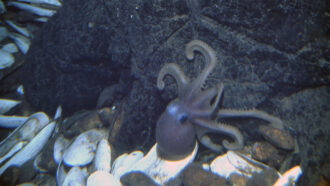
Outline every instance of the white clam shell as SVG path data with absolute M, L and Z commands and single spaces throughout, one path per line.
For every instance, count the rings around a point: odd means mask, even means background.
M 212 172 L 226 178 L 227 179 L 229 179 L 230 175 L 234 173 L 241 175 L 243 175 L 249 177 L 255 172 L 260 172 L 266 168 L 268 167 L 266 166 L 261 163 L 243 156 L 244 155 L 239 155 L 236 153 L 232 151 L 228 151 L 227 153 L 220 156 L 219 156 L 212 161 L 210 166 Z
M 124 156 L 119 157 L 114 163 L 113 169 L 112 170 L 112 174 L 116 177 L 120 178 L 123 175 L 130 171 L 135 164 L 136 163 L 143 158 L 144 155 L 142 151 L 133 151 L 133 152 L 127 155 L 128 154 L 124 154 Z
M 0 69 L 4 69 L 13 65 L 15 61 L 14 56 L 10 53 L 1 49 L 0 50 Z
M 7 44 L 2 47 L 2 51 L 3 50 L 10 53 L 14 53 L 18 52 L 18 50 L 15 44 L 13 43 L 9 43 Z
M 152 178 L 157 183 L 162 185 L 164 184 L 171 179 L 176 177 L 183 169 L 193 161 L 197 153 L 198 147 L 198 143 L 196 143 L 196 145 L 193 151 L 193 152 L 183 159 L 174 161 L 171 161 L 163 159 L 157 156 L 157 144 L 155 144 L 145 157 L 138 161 L 129 172 L 132 171 L 132 172 L 137 171 L 141 171 Z
M 21 116 L 10 116 L 0 115 L 0 127 L 9 128 L 15 128 L 21 126 L 28 118 L 29 117 Z
M 27 142 L 26 141 L 22 141 L 17 143 L 10 149 L 10 151 L 2 157 L 0 159 L 0 164 L 6 160 L 10 158 L 16 153 L 20 150 L 25 146 Z
M 87 175 L 86 171 L 78 167 L 74 167 L 70 169 L 70 170 L 67 174 L 62 184 L 59 185 L 64 186 L 70 186 L 77 185 L 84 186 L 85 184 L 85 179 Z
M 93 160 L 97 146 L 97 143 L 102 139 L 107 137 L 106 132 L 102 130 L 93 129 L 79 135 L 69 147 L 64 151 L 63 156 L 63 161 L 66 165 L 71 166 L 83 166 L 89 164 Z
M 97 148 L 95 156 L 94 163 L 95 170 L 101 170 L 107 172 L 109 172 L 111 168 L 111 148 L 109 143 L 108 140 L 104 139 L 102 139 L 99 143 Z
M 12 100 L 8 99 L 0 99 L 0 114 L 4 114 L 5 113 L 17 105 L 21 103 L 21 101 Z
M 102 186 L 100 185 L 109 186 L 119 186 L 123 185 L 121 184 L 119 179 L 108 172 L 102 171 L 99 170 L 94 172 L 88 177 L 87 182 L 87 186 Z
M 19 2 L 15 2 L 11 1 L 6 4 L 9 6 L 14 6 L 18 8 L 32 13 L 40 16 L 44 16 L 51 17 L 57 11 L 48 9 L 45 8 L 42 8 L 32 4 L 28 4 Z
M 70 142 L 71 141 L 67 139 L 62 135 L 60 135 L 56 140 L 53 147 L 53 155 L 54 161 L 58 164 L 62 161 L 63 151 L 65 151 L 68 146 L 69 146 Z
M 9 167 L 14 165 L 16 166 L 20 166 L 27 161 L 36 156 L 47 142 L 52 133 L 53 129 L 54 129 L 56 124 L 55 122 L 52 122 L 46 126 L 29 142 L 23 149 L 18 152 L 8 161 L 0 168 L 0 175 Z
M 56 6 L 61 6 L 61 2 L 57 0 L 17 0 L 23 2 L 28 2 L 34 4 L 46 4 Z

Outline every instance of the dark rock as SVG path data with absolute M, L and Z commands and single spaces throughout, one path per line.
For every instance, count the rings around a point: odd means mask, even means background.
M 125 186 L 157 186 L 157 184 L 148 176 L 141 172 L 134 172 L 123 175 L 120 179 L 121 183 Z
M 259 128 L 259 130 L 265 138 L 268 141 L 278 147 L 287 150 L 293 150 L 295 145 L 294 139 L 290 134 L 288 131 L 284 130 L 277 129 L 270 126 L 262 125 Z
M 257 142 L 253 145 L 252 154 L 252 158 L 262 162 L 267 162 L 271 157 L 274 153 L 277 153 L 277 150 L 270 144 L 266 142 Z
M 203 169 L 200 164 L 194 163 L 192 164 L 190 164 L 187 168 L 186 167 L 182 173 L 183 176 L 182 181 L 182 182 L 184 186 L 201 186 L 206 185 L 210 186 L 223 185 L 229 185 L 226 180 L 226 179 L 216 175 L 208 171 L 203 170 Z
M 252 154 L 252 158 L 264 163 L 271 167 L 280 168 L 281 164 L 284 159 L 284 157 L 283 153 L 280 153 L 275 147 L 270 144 L 266 142 L 257 142 L 253 145 Z

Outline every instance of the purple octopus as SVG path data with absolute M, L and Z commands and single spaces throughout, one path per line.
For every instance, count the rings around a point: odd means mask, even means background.
M 240 149 L 244 146 L 244 142 L 243 137 L 239 130 L 235 127 L 218 122 L 218 119 L 232 117 L 252 117 L 268 121 L 274 128 L 283 129 L 283 125 L 281 120 L 264 112 L 255 109 L 247 110 L 221 109 L 217 109 L 223 90 L 223 84 L 221 83 L 217 86 L 206 90 L 202 90 L 203 85 L 208 76 L 215 67 L 218 61 L 214 50 L 204 42 L 199 40 L 193 40 L 187 44 L 185 51 L 186 56 L 191 61 L 194 57 L 194 52 L 199 52 L 204 56 L 206 63 L 205 67 L 201 73 L 196 79 L 192 81 L 183 73 L 178 65 L 173 63 L 166 64 L 160 71 L 158 75 L 157 84 L 158 89 L 163 90 L 165 86 L 163 79 L 166 75 L 170 75 L 176 80 L 178 88 L 178 97 L 169 103 L 169 104 L 158 120 L 156 128 L 156 138 L 158 150 L 161 156 L 167 159 L 175 159 L 183 157 L 192 152 L 196 142 L 196 136 L 202 144 L 216 151 L 221 151 L 223 146 L 227 149 L 231 150 Z M 216 132 L 226 134 L 233 137 L 234 141 L 223 140 L 222 145 L 212 142 L 208 134 L 211 132 Z

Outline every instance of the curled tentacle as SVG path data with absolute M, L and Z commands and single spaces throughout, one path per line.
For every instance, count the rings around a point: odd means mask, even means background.
M 239 149 L 243 148 L 244 144 L 244 140 L 242 135 L 237 128 L 221 123 L 217 123 L 214 121 L 208 121 L 200 119 L 195 119 L 194 122 L 194 124 L 212 130 L 212 132 L 219 132 L 228 134 L 235 138 L 235 142 L 231 143 L 229 141 L 225 140 L 223 141 L 223 145 L 226 149 L 233 150 Z
M 203 41 L 197 40 L 193 40 L 187 44 L 185 52 L 188 59 L 191 60 L 194 58 L 194 53 L 195 51 L 199 51 L 205 58 L 206 64 L 204 69 L 200 75 L 192 82 L 189 88 L 189 92 L 186 93 L 187 98 L 188 100 L 193 96 L 199 93 L 201 88 L 203 85 L 207 77 L 211 72 L 214 68 L 217 62 L 217 59 L 214 50 L 205 43 Z
M 163 66 L 158 75 L 157 81 L 157 85 L 158 89 L 163 90 L 165 86 L 165 84 L 163 80 L 164 78 L 167 74 L 172 76 L 176 81 L 178 86 L 179 98 L 182 98 L 188 83 L 189 83 L 189 78 L 184 75 L 186 74 L 183 73 L 178 65 L 173 63 L 170 63 Z
M 220 117 L 250 117 L 264 120 L 270 122 L 270 123 L 273 127 L 281 130 L 284 128 L 283 125 L 282 121 L 278 118 L 267 113 L 253 108 L 254 109 L 246 110 L 241 110 L 227 109 L 223 109 L 219 110 L 218 115 Z
M 204 128 L 196 125 L 195 127 L 196 129 L 196 133 L 198 140 L 199 138 L 200 143 L 201 143 L 206 147 L 210 148 L 212 150 L 217 152 L 221 152 L 223 150 L 223 146 L 219 144 L 213 142 L 207 134 L 211 131 L 209 130 Z

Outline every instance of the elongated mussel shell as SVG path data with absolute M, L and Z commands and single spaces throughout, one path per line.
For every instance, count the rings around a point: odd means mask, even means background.
M 52 133 L 55 127 L 56 123 L 52 122 L 43 128 L 27 145 L 23 147 L 23 149 L 18 152 L 0 168 L 0 176 L 8 167 L 13 166 L 20 166 L 24 163 L 37 155 L 41 150 L 48 140 Z
M 5 139 L 0 143 L 0 159 L 1 159 L 18 143 L 22 141 L 28 142 L 32 140 L 42 128 L 43 128 L 49 123 L 49 119 L 47 115 L 41 111 L 30 116 L 24 124 L 17 128 Z

